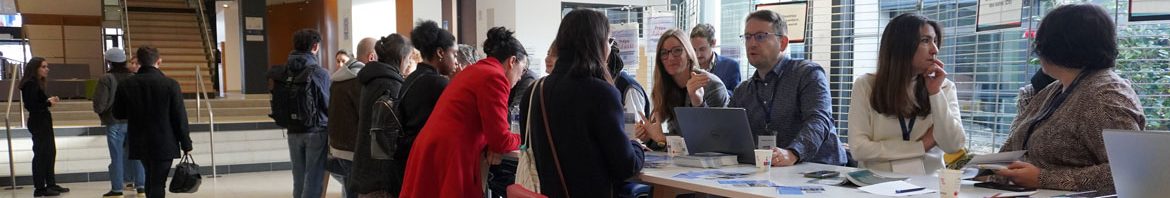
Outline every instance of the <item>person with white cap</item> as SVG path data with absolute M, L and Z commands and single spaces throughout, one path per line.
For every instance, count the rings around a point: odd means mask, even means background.
M 105 61 L 108 66 L 107 72 L 99 81 L 93 97 L 93 110 L 100 116 L 102 125 L 106 126 L 106 133 L 111 162 L 108 167 L 111 186 L 111 191 L 104 193 L 103 198 L 123 197 L 123 183 L 128 178 L 132 179 L 137 190 L 138 197 L 145 197 L 145 175 L 144 168 L 139 160 L 129 160 L 126 149 L 127 120 L 114 118 L 113 113 L 114 96 L 120 83 L 132 75 L 132 69 L 128 67 L 126 53 L 121 48 L 112 48 L 105 52 Z

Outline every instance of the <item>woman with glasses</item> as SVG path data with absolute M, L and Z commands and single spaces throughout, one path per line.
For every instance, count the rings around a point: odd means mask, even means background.
M 670 29 L 663 33 L 657 46 L 658 51 L 655 63 L 654 81 L 651 98 L 653 107 L 650 115 L 644 115 L 643 121 L 635 127 L 636 138 L 647 142 L 647 146 L 655 150 L 660 150 L 664 148 L 666 139 L 665 133 L 677 133 L 679 128 L 674 111 L 674 107 L 726 107 L 729 100 L 728 92 L 724 84 L 718 77 L 699 68 L 699 63 L 688 36 L 682 31 L 677 29 Z M 668 129 L 664 132 L 661 126 L 663 122 L 668 123 Z

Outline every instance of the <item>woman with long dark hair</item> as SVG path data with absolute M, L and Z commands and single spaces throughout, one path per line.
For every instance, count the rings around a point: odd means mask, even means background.
M 954 83 L 946 78 L 947 74 L 943 68 L 944 64 L 935 57 L 941 44 L 942 30 L 939 24 L 921 15 L 909 13 L 894 17 L 886 27 L 881 39 L 876 73 L 864 74 L 855 81 L 848 115 L 850 122 L 850 134 L 848 138 L 854 159 L 858 161 L 860 166 L 868 169 L 911 174 L 928 174 L 943 168 L 943 153 L 959 153 L 964 148 L 966 135 L 961 123 L 959 107 Z
M 44 58 L 34 57 L 24 66 L 24 75 L 21 80 L 21 88 L 22 102 L 29 113 L 26 124 L 33 140 L 33 153 L 32 170 L 34 182 L 34 196 L 56 196 L 64 192 L 69 192 L 69 188 L 64 188 L 56 184 L 54 168 L 56 154 L 55 137 L 51 112 L 48 108 L 59 102 L 59 98 L 55 96 L 49 97 L 45 92 L 46 78 L 49 71 L 48 64 Z
M 549 76 L 534 84 L 521 103 L 521 121 L 530 127 L 521 127 L 523 136 L 529 138 L 527 148 L 532 149 L 540 179 L 541 193 L 553 197 L 613 197 L 618 186 L 641 171 L 644 157 L 640 143 L 625 134 L 623 130 L 623 107 L 619 93 L 613 84 L 614 80 L 607 68 L 609 28 L 608 19 L 600 12 L 584 9 L 577 9 L 567 14 L 561 22 L 555 42 L 557 54 L 556 67 Z
M 674 109 L 676 107 L 726 107 L 729 101 L 728 91 L 722 81 L 715 75 L 704 70 L 700 69 L 698 60 L 693 47 L 682 30 L 676 29 L 670 29 L 662 34 L 657 47 L 658 51 L 655 62 L 654 83 L 651 96 L 651 103 L 654 107 L 651 114 L 644 122 L 635 128 L 637 137 L 644 141 L 651 141 L 650 148 L 655 149 L 665 149 L 666 138 L 661 126 L 663 122 L 668 123 L 668 133 L 679 134 L 679 128 Z

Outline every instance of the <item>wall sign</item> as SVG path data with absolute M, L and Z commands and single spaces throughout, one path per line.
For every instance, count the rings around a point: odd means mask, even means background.
M 976 31 L 984 31 L 1020 27 L 1021 24 L 1023 0 L 978 0 L 977 23 Z
M 1170 20 L 1170 1 L 1162 0 L 1130 0 L 1129 9 L 1130 12 L 1129 21 L 1142 21 L 1165 20 Z
M 791 43 L 800 43 L 804 41 L 806 26 L 806 19 L 808 10 L 806 1 L 799 1 L 797 2 L 788 2 L 765 4 L 760 4 L 756 6 L 756 10 L 771 10 L 780 14 L 784 19 L 787 24 L 788 33 L 786 35 Z

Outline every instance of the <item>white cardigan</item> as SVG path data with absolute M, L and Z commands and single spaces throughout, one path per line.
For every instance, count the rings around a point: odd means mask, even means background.
M 848 117 L 848 142 L 853 157 L 861 167 L 874 170 L 910 174 L 930 174 L 944 167 L 942 157 L 944 153 L 954 153 L 965 147 L 966 135 L 961 123 L 959 107 L 954 82 L 945 79 L 939 94 L 929 96 L 931 111 L 927 117 L 918 117 L 911 131 L 911 141 L 903 141 L 901 127 L 897 117 L 879 114 L 871 108 L 870 96 L 873 82 L 877 76 L 870 74 L 866 74 L 854 81 Z M 931 126 L 934 126 L 934 136 L 937 146 L 926 153 L 921 140 Z

